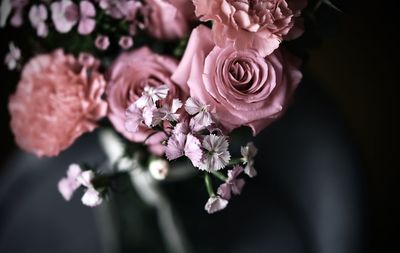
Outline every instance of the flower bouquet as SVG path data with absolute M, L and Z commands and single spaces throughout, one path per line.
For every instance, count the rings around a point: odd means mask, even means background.
M 166 201 L 156 182 L 171 179 L 183 179 L 194 174 L 204 180 L 204 210 L 211 214 L 225 209 L 234 195 L 240 195 L 247 179 L 257 175 L 254 162 L 258 150 L 252 142 L 243 145 L 231 135 L 238 129 L 249 128 L 253 137 L 285 113 L 302 78 L 300 59 L 284 45 L 301 36 L 304 30 L 302 13 L 308 4 L 306 0 L 95 0 L 74 1 L 67 0 L 52 1 L 2 0 L 0 26 L 22 27 L 30 33 L 26 53 L 18 47 L 18 42 L 10 41 L 5 63 L 10 70 L 21 70 L 21 76 L 15 92 L 9 99 L 9 111 L 11 115 L 11 128 L 19 147 L 40 157 L 56 156 L 71 145 L 83 134 L 100 128 L 100 140 L 109 160 L 101 168 L 73 161 L 58 184 L 58 189 L 64 199 L 69 201 L 78 188 L 83 188 L 82 204 L 92 207 L 100 205 L 109 195 L 116 175 L 127 174 L 143 199 L 154 206 Z M 315 10 L 322 3 L 331 4 L 328 0 L 310 2 L 308 9 Z

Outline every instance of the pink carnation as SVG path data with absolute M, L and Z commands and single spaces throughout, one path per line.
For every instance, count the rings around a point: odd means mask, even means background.
M 174 59 L 151 52 L 146 46 L 128 53 L 123 53 L 113 64 L 109 72 L 109 82 L 107 92 L 107 99 L 109 103 L 109 109 L 108 116 L 117 131 L 123 135 L 128 139 L 135 142 L 144 142 L 148 136 L 155 132 L 143 124 L 138 127 L 137 132 L 129 132 L 125 126 L 126 117 L 125 113 L 129 106 L 136 102 L 141 97 L 145 87 L 158 87 L 162 85 L 169 86 L 167 98 L 160 102 L 170 105 L 175 97 L 182 100 L 187 96 L 182 91 L 170 78 L 171 74 L 177 69 L 177 63 Z M 161 154 L 164 152 L 164 146 L 159 143 L 167 137 L 163 133 L 159 132 L 148 139 L 146 143 L 154 153 Z
M 96 122 L 107 113 L 107 105 L 101 98 L 106 85 L 103 76 L 90 66 L 83 66 L 71 55 L 64 54 L 62 50 L 58 50 L 51 54 L 39 55 L 30 60 L 24 68 L 15 94 L 11 96 L 9 103 L 9 109 L 11 116 L 11 128 L 15 136 L 17 144 L 22 148 L 39 156 L 55 156 L 61 151 L 67 148 L 81 135 L 96 128 Z
M 295 22 L 295 18 L 300 15 L 300 10 L 304 8 L 306 4 L 306 0 L 212 0 L 192 0 L 196 8 L 195 13 L 203 21 L 213 20 L 213 34 L 216 44 L 221 47 L 232 41 L 236 49 L 242 50 L 246 48 L 251 48 L 255 49 L 263 56 L 269 55 L 278 47 L 280 43 L 293 27 Z M 298 36 L 302 33 L 296 30 L 295 34 L 290 35 L 291 38 Z
M 255 134 L 259 133 L 263 128 L 282 115 L 291 99 L 293 93 L 300 81 L 302 76 L 299 70 L 300 61 L 289 53 L 279 50 L 265 58 L 261 57 L 255 50 L 251 49 L 236 51 L 231 44 L 221 48 L 214 45 L 210 30 L 204 26 L 199 26 L 192 33 L 185 53 L 177 70 L 171 78 L 183 88 L 182 89 L 190 93 L 191 97 L 198 99 L 201 103 L 209 105 L 214 108 L 216 121 L 223 125 L 228 131 L 243 125 L 250 126 Z

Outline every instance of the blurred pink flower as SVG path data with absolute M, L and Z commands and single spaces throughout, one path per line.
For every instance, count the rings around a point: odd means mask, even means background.
M 7 66 L 9 70 L 13 70 L 17 68 L 18 62 L 21 58 L 21 52 L 19 48 L 12 42 L 10 42 L 9 45 L 9 51 L 6 55 L 4 61 Z
M 301 79 L 302 75 L 299 68 L 302 61 L 284 50 L 277 50 L 267 57 L 261 57 L 255 49 L 237 50 L 231 45 L 222 48 L 215 46 L 210 29 L 204 26 L 199 26 L 192 32 L 184 55 L 177 70 L 171 78 L 194 98 L 215 108 L 213 115 L 216 121 L 229 131 L 244 125 L 251 127 L 254 135 L 258 134 L 262 129 L 281 116 L 286 110 L 294 92 Z
M 196 10 L 196 15 L 203 21 L 213 20 L 213 36 L 214 40 L 219 47 L 224 47 L 228 43 L 233 42 L 234 48 L 238 50 L 243 50 L 249 48 L 257 50 L 262 56 L 266 56 L 272 53 L 278 46 L 294 25 L 295 17 L 300 16 L 300 10 L 305 7 L 307 0 L 243 0 L 239 1 L 233 0 L 193 0 Z
M 102 203 L 103 199 L 100 192 L 95 189 L 92 183 L 92 181 L 95 177 L 95 175 L 93 171 L 89 170 L 81 172 L 77 178 L 77 181 L 83 186 L 87 188 L 81 199 L 82 203 L 87 206 L 92 207 L 98 206 Z
M 64 54 L 62 50 L 58 50 L 50 54 L 39 55 L 31 59 L 24 67 L 16 92 L 10 97 L 9 106 L 11 117 L 11 128 L 15 136 L 16 142 L 20 147 L 39 156 L 54 156 L 71 145 L 79 136 L 96 128 L 96 122 L 106 114 L 107 108 L 106 102 L 101 99 L 105 88 L 105 82 L 102 75 L 94 68 L 82 65 L 71 55 Z
M 233 167 L 233 169 L 228 171 L 228 178 L 225 184 L 220 185 L 217 191 L 218 195 L 219 195 L 224 199 L 229 200 L 231 197 L 231 193 L 238 195 L 240 194 L 245 184 L 245 180 L 243 179 L 237 178 L 243 171 L 243 167 L 237 165 Z
M 98 48 L 100 50 L 107 50 L 110 44 L 110 42 L 108 36 L 103 35 L 99 35 L 96 37 L 95 44 L 96 48 Z
M 184 10 L 179 9 L 175 5 L 170 0 L 145 0 L 144 8 L 142 8 L 143 14 L 146 20 L 146 28 L 149 34 L 153 36 L 158 39 L 164 39 L 169 40 L 173 39 L 180 38 L 187 34 L 188 30 L 188 21 L 183 13 Z
M 45 22 L 47 18 L 48 14 L 46 7 L 42 4 L 38 5 L 33 5 L 30 10 L 29 13 L 29 17 L 31 24 L 37 31 L 37 35 L 40 37 L 46 37 L 48 34 L 48 28 Z
M 141 97 L 145 95 L 156 101 L 163 97 L 167 94 L 165 99 L 159 101 L 159 105 L 170 104 L 174 98 L 185 99 L 187 95 L 173 82 L 169 79 L 171 75 L 177 67 L 177 62 L 172 58 L 151 52 L 146 46 L 132 51 L 121 54 L 114 62 L 108 72 L 108 78 L 107 99 L 109 103 L 109 109 L 108 116 L 115 129 L 127 138 L 132 141 L 141 143 L 147 139 L 145 144 L 148 145 L 151 151 L 157 154 L 163 154 L 165 147 L 160 143 L 167 138 L 165 134 L 161 132 L 154 134 L 154 130 L 150 129 L 146 126 L 140 124 L 136 132 L 127 131 L 125 127 L 126 117 L 125 113 L 127 108 Z M 148 103 L 145 101 L 135 105 L 142 108 Z M 165 87 L 169 87 L 164 93 L 164 89 L 159 90 L 157 87 Z
M 135 5 L 131 5 L 137 1 L 131 0 L 99 0 L 99 4 L 102 9 L 105 10 L 106 14 L 116 19 L 120 19 L 125 17 L 129 11 L 132 11 L 132 7 Z
M 61 194 L 66 201 L 70 200 L 74 192 L 80 187 L 81 183 L 77 180 L 82 171 L 79 165 L 77 164 L 71 164 L 68 169 L 67 173 L 67 177 L 62 178 L 58 183 L 58 189 Z
M 119 44 L 121 48 L 126 50 L 127 49 L 131 48 L 133 45 L 133 39 L 129 36 L 122 36 L 119 41 Z
M 14 13 L 10 21 L 11 25 L 15 27 L 20 27 L 23 23 L 23 16 L 24 8 L 28 5 L 29 1 L 30 0 L 10 0 L 11 5 L 14 10 Z
M 52 19 L 54 24 L 57 31 L 61 33 L 66 33 L 70 31 L 74 25 L 78 22 L 79 16 L 79 12 L 78 8 L 76 4 L 69 0 L 60 0 L 62 1 L 58 1 L 51 3 L 50 7 L 52 14 Z
M 94 30 L 96 23 L 95 19 L 94 19 L 96 15 L 96 11 L 94 5 L 89 1 L 80 1 L 79 7 L 80 5 L 79 20 L 78 31 L 80 34 L 85 35 L 89 34 Z

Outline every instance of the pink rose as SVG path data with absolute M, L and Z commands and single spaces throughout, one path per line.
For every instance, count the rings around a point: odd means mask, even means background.
M 54 156 L 71 145 L 83 133 L 91 131 L 96 127 L 96 121 L 106 115 L 107 105 L 101 98 L 105 88 L 105 82 L 102 75 L 92 66 L 97 66 L 97 61 L 92 60 L 82 64 L 71 55 L 64 54 L 62 50 L 58 50 L 51 54 L 39 55 L 30 60 L 24 68 L 15 94 L 10 97 L 9 106 L 11 117 L 11 128 L 15 136 L 17 144 L 22 148 L 39 156 Z
M 215 117 L 229 131 L 242 125 L 251 126 L 254 136 L 284 112 L 290 99 L 302 76 L 298 68 L 301 61 L 283 50 L 279 50 L 264 58 L 259 55 L 257 51 L 250 49 L 239 51 L 235 50 L 231 44 L 221 48 L 214 45 L 210 29 L 200 26 L 193 31 L 188 43 L 187 49 L 177 70 L 171 78 L 192 96 L 205 104 L 209 104 L 216 109 Z
M 196 14 L 203 21 L 213 20 L 213 34 L 215 43 L 222 48 L 226 43 L 233 42 L 235 49 L 242 50 L 246 48 L 251 48 L 255 49 L 263 56 L 269 55 L 278 47 L 280 43 L 294 26 L 295 18 L 299 16 L 301 10 L 306 6 L 306 0 L 193 0 Z M 297 29 L 292 33 L 288 35 L 290 39 L 294 38 L 301 35 L 301 30 Z
M 190 0 L 146 0 L 143 10 L 145 10 L 144 16 L 146 19 L 147 30 L 150 34 L 156 38 L 169 40 L 184 37 L 188 32 L 188 23 L 190 19 L 194 14 L 193 9 L 194 8 Z
M 146 46 L 128 53 L 123 53 L 113 64 L 109 72 L 109 81 L 107 91 L 107 99 L 109 103 L 109 109 L 108 116 L 117 131 L 123 135 L 128 139 L 135 142 L 144 142 L 154 131 L 144 126 L 140 126 L 137 132 L 133 133 L 126 130 L 125 125 L 125 113 L 129 105 L 135 102 L 141 96 L 145 86 L 156 87 L 165 84 L 169 87 L 168 97 L 163 102 L 170 104 L 174 98 L 179 98 L 183 101 L 186 96 L 182 91 L 170 78 L 171 74 L 177 69 L 177 61 L 169 57 L 159 55 L 150 51 Z M 151 151 L 157 154 L 162 154 L 164 151 L 164 147 L 160 142 L 167 137 L 161 132 L 152 136 L 145 142 L 149 146 Z

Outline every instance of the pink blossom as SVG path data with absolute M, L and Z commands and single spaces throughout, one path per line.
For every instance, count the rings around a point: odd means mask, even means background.
M 143 15 L 145 17 L 147 26 L 146 26 L 148 33 L 156 38 L 161 39 L 165 39 L 169 40 L 183 37 L 188 31 L 188 21 L 185 17 L 182 11 L 175 6 L 170 0 L 145 0 L 145 5 L 142 11 L 144 11 Z
M 238 51 L 231 45 L 221 48 L 214 45 L 211 32 L 205 25 L 194 29 L 190 37 L 187 48 L 177 70 L 171 78 L 181 86 L 183 90 L 190 92 L 190 96 L 216 109 L 213 115 L 216 121 L 229 131 L 244 125 L 252 128 L 254 135 L 258 134 L 262 129 L 281 116 L 286 110 L 294 92 L 300 81 L 302 76 L 299 68 L 301 61 L 289 53 L 283 50 L 277 50 L 267 57 L 261 57 L 259 53 L 252 49 Z
M 23 23 L 23 16 L 24 8 L 28 5 L 29 1 L 30 0 L 11 0 L 10 3 L 13 9 L 14 9 L 14 13 L 12 17 L 11 18 L 11 25 L 15 27 L 20 27 Z M 2 6 L 3 8 L 3 3 Z
M 217 171 L 224 168 L 229 162 L 231 157 L 228 149 L 229 145 L 227 140 L 225 136 L 218 136 L 214 134 L 211 134 L 204 137 L 202 144 L 203 149 L 205 149 L 204 155 L 200 163 L 199 168 L 200 170 L 211 171 Z
M 210 214 L 223 210 L 228 204 L 229 203 L 228 200 L 226 200 L 218 196 L 211 196 L 208 200 L 205 206 L 205 210 Z
M 12 42 L 10 42 L 9 45 L 9 51 L 6 55 L 4 60 L 9 70 L 14 70 L 17 66 L 19 59 L 20 61 L 21 56 L 21 52 L 19 48 L 15 46 L 16 45 Z
M 125 129 L 129 132 L 130 132 L 134 133 L 138 131 L 139 126 L 144 120 L 143 116 L 143 112 L 133 103 L 128 108 L 126 112 Z
M 245 180 L 243 179 L 237 178 L 243 171 L 243 167 L 236 165 L 233 169 L 228 171 L 228 177 L 227 181 L 218 188 L 217 193 L 224 199 L 229 200 L 231 197 L 231 193 L 238 195 L 240 194 L 245 184 Z
M 203 21 L 213 20 L 213 36 L 214 40 L 219 47 L 224 47 L 229 43 L 233 43 L 235 50 L 242 50 L 250 48 L 257 50 L 264 57 L 273 52 L 279 45 L 283 38 L 287 35 L 294 25 L 295 17 L 300 16 L 300 10 L 306 6 L 306 0 L 244 0 L 240 1 L 232 0 L 193 0 L 196 10 L 196 15 Z
M 203 156 L 203 152 L 201 148 L 201 145 L 200 140 L 193 135 L 189 133 L 186 137 L 186 141 L 184 149 L 184 152 L 185 156 L 189 158 L 194 166 L 196 167 L 200 166 L 200 162 Z
M 170 105 L 164 104 L 159 110 L 159 114 L 160 120 L 164 120 L 172 122 L 177 122 L 180 116 L 180 114 L 176 112 L 181 108 L 183 104 L 182 103 L 179 99 L 173 99 L 171 107 Z
M 168 140 L 166 150 L 166 155 L 167 159 L 171 161 L 180 157 L 184 155 L 190 159 L 193 165 L 197 167 L 200 165 L 200 161 L 203 156 L 203 152 L 201 148 L 201 144 L 199 139 L 193 135 L 189 133 L 189 134 L 178 133 L 172 135 Z
M 241 153 L 242 157 L 241 159 L 246 166 L 244 170 L 245 174 L 246 174 L 250 177 L 253 177 L 257 175 L 257 172 L 254 167 L 254 157 L 257 155 L 258 151 L 257 149 L 252 142 L 251 142 L 246 145 L 247 146 L 241 147 Z
M 71 164 L 67 172 L 67 177 L 62 178 L 58 183 L 58 189 L 61 194 L 66 201 L 70 200 L 74 192 L 79 188 L 81 184 L 77 179 L 81 173 L 82 171 L 79 165 L 75 164 Z
M 198 131 L 205 128 L 209 126 L 213 123 L 212 115 L 209 111 L 210 106 L 202 103 L 195 98 L 188 98 L 188 99 L 185 104 L 185 109 L 189 114 L 190 115 L 196 115 L 192 118 L 191 122 L 192 126 Z
M 38 5 L 33 5 L 30 10 L 29 13 L 29 18 L 33 27 L 37 30 L 37 35 L 40 37 L 46 37 L 48 33 L 48 28 L 45 22 L 47 18 L 48 13 L 46 7 L 42 4 Z
M 135 103 L 138 108 L 143 108 L 146 106 L 150 106 L 154 105 L 154 103 L 161 99 L 165 99 L 167 97 L 169 89 L 169 86 L 164 84 L 157 87 L 145 86 L 141 96 Z
M 75 3 L 69 0 L 60 0 L 62 1 L 58 1 L 51 3 L 50 7 L 52 14 L 52 19 L 54 24 L 57 31 L 61 33 L 68 33 L 77 22 L 79 17 L 79 12 L 78 8 Z
M 129 11 L 132 11 L 132 3 L 136 1 L 128 0 L 100 0 L 99 3 L 100 7 L 105 10 L 106 14 L 116 19 L 120 19 L 125 17 Z
M 100 50 L 107 50 L 110 44 L 110 42 L 108 36 L 103 35 L 99 35 L 96 37 L 95 44 L 96 48 L 98 48 Z
M 83 35 L 85 35 L 89 34 L 94 30 L 96 22 L 94 18 L 96 15 L 96 11 L 94 5 L 89 1 L 80 1 L 80 15 L 79 19 L 78 32 Z
M 92 207 L 100 205 L 102 203 L 103 199 L 100 192 L 95 189 L 92 183 L 92 181 L 95 177 L 95 175 L 93 171 L 89 170 L 81 172 L 78 176 L 77 180 L 81 185 L 87 188 L 81 199 L 82 203 L 87 206 Z
M 147 102 L 139 102 L 139 106 L 146 105 L 148 101 L 156 101 L 161 108 L 165 104 L 171 104 L 172 100 L 176 98 L 183 100 L 187 96 L 175 83 L 171 81 L 170 77 L 177 67 L 177 62 L 172 58 L 151 52 L 146 46 L 145 47 L 121 54 L 112 65 L 109 71 L 108 81 L 107 98 L 109 105 L 108 117 L 116 130 L 129 140 L 136 142 L 143 143 L 145 140 L 151 151 L 157 154 L 163 154 L 165 147 L 161 142 L 166 139 L 165 134 L 161 132 L 154 134 L 156 132 L 144 125 L 140 125 L 136 132 L 127 131 L 125 127 L 125 112 L 127 108 L 145 94 L 148 97 Z M 154 87 L 152 90 L 148 89 L 145 92 L 145 87 Z
M 129 36 L 122 36 L 119 41 L 119 44 L 121 48 L 126 50 L 127 49 L 131 48 L 133 45 L 133 39 Z
M 102 75 L 92 66 L 83 66 L 71 55 L 65 54 L 61 49 L 49 54 L 39 55 L 33 58 L 27 63 L 22 71 L 21 78 L 16 91 L 10 98 L 8 107 L 11 115 L 11 128 L 15 136 L 16 143 L 25 150 L 34 153 L 38 156 L 54 156 L 71 145 L 82 134 L 94 130 L 97 126 L 97 121 L 106 115 L 107 105 L 101 98 L 105 88 L 105 82 Z
M 167 159 L 171 161 L 172 160 L 174 160 L 184 155 L 184 149 L 186 141 L 186 135 L 182 133 L 178 133 L 173 135 L 168 139 L 167 146 L 165 152 Z

